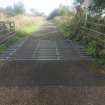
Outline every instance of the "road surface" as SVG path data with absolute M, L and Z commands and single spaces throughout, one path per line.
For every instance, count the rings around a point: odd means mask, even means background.
M 10 48 L 3 54 L 0 57 L 1 60 L 5 60 L 5 62 L 2 66 L 0 70 L 0 104 L 3 105 L 104 105 L 105 103 L 105 77 L 97 75 L 94 71 L 93 60 L 84 50 L 82 46 L 81 46 L 75 42 L 65 39 L 62 34 L 58 31 L 55 25 L 49 22 L 45 23 L 38 32 L 33 33 L 32 37 L 31 37 L 23 42 L 21 42 Z

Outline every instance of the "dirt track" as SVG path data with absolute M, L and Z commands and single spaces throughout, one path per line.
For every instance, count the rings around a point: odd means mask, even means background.
M 8 53 L 8 50 L 4 55 L 0 55 L 2 59 L 6 59 L 8 56 L 8 62 L 4 64 L 2 68 L 0 70 L 0 104 L 3 105 L 104 105 L 105 103 L 105 77 L 98 76 L 97 74 L 93 72 L 93 66 L 92 61 L 93 59 L 84 52 L 83 47 L 82 47 L 76 43 L 67 40 L 58 32 L 56 28 L 53 24 L 47 23 L 42 27 L 40 31 L 33 33 L 33 36 L 31 37 L 23 43 L 20 43 L 19 47 L 15 47 L 15 51 L 10 54 L 11 52 Z

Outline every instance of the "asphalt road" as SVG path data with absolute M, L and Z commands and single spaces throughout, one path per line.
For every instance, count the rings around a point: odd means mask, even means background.
M 1 60 L 5 60 L 5 62 L 2 66 L 0 70 L 0 104 L 3 105 L 104 105 L 105 103 L 105 77 L 103 76 L 98 75 L 94 72 L 94 68 L 93 59 L 84 51 L 83 47 L 78 44 L 75 42 L 65 39 L 61 33 L 59 32 L 54 24 L 47 22 L 46 24 L 42 26 L 40 30 L 37 32 L 33 33 L 32 37 L 31 37 L 23 42 L 18 43 L 14 46 L 10 48 L 3 54 L 0 57 Z

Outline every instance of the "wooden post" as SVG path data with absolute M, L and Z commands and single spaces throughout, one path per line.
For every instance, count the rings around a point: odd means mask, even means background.
M 14 31 L 15 33 L 15 22 L 13 20 Z
M 85 10 L 86 14 L 85 12 L 85 17 L 84 26 L 86 26 L 88 17 L 88 13 L 86 12 L 88 12 L 86 8 Z
M 100 57 L 100 53 L 99 55 L 100 50 L 104 49 L 103 48 L 101 44 L 97 43 L 96 44 L 96 56 L 99 57 Z
M 15 30 L 15 22 L 13 21 L 11 22 L 10 23 L 10 32 L 13 32 L 14 34 Z

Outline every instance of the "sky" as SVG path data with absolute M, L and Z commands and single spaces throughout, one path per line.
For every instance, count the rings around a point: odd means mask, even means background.
M 0 0 L 0 7 L 5 7 L 9 5 L 9 6 L 14 4 L 15 3 L 20 1 L 24 3 L 26 10 L 28 11 L 32 8 L 33 8 L 39 11 L 40 12 L 42 12 L 46 14 L 47 15 L 55 8 L 59 7 L 59 5 L 63 5 L 72 6 L 72 4 L 73 0 Z

